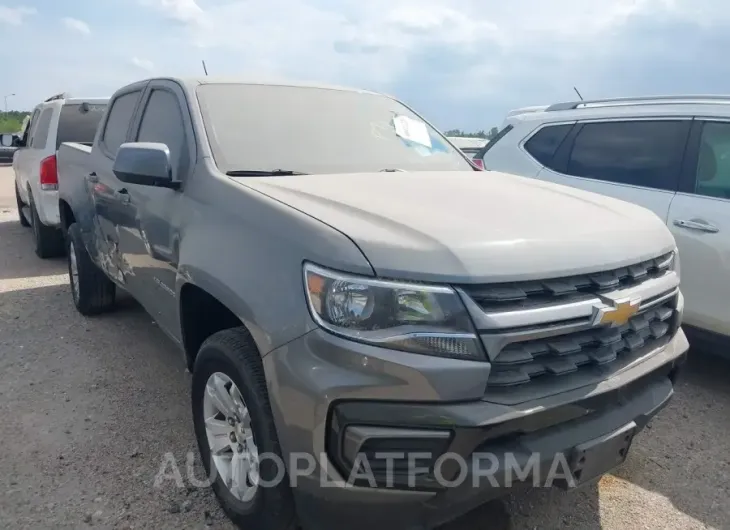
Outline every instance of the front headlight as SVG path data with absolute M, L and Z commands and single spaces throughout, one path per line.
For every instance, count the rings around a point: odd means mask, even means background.
M 379 280 L 331 271 L 311 264 L 304 264 L 305 289 L 309 307 L 314 319 L 321 327 L 333 333 L 355 340 L 393 349 L 426 354 L 477 360 L 485 360 L 469 316 L 458 294 L 451 287 L 403 283 Z

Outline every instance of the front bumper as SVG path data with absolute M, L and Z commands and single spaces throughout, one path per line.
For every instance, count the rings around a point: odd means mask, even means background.
M 568 462 L 576 446 L 631 425 L 637 433 L 671 398 L 677 369 L 686 357 L 688 343 L 681 329 L 664 347 L 600 383 L 529 402 L 507 405 L 484 401 L 484 363 L 448 360 L 396 352 L 354 343 L 316 330 L 266 356 L 264 360 L 277 429 L 293 489 L 300 521 L 304 529 L 340 529 L 346 519 L 349 529 L 429 529 L 464 514 L 483 503 L 508 493 L 515 486 L 559 485 L 560 480 L 550 473 L 559 454 Z M 358 481 L 346 483 L 352 462 L 348 455 L 353 444 L 365 453 L 362 437 L 390 431 L 402 441 L 410 434 L 420 442 L 412 449 L 404 441 L 405 453 L 424 450 L 422 432 L 436 433 L 434 445 L 425 445 L 449 456 L 439 468 L 438 478 L 432 464 L 406 484 L 396 468 L 394 483 L 383 484 L 379 467 L 371 469 L 378 483 L 376 488 Z M 317 456 L 319 464 L 315 472 L 300 474 L 293 464 L 301 453 Z M 529 473 L 515 477 L 515 467 Z M 453 481 L 454 487 L 443 487 L 444 481 Z

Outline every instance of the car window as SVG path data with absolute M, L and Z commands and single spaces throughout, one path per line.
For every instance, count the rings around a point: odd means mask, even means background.
M 106 104 L 98 104 L 66 104 L 62 107 L 59 119 L 57 134 L 56 149 L 64 142 L 93 143 L 97 128 L 100 121 L 106 108 Z
M 695 175 L 695 193 L 706 196 L 725 198 L 730 198 L 730 123 L 706 122 L 703 127 L 701 135 L 697 169 Z
M 35 109 L 29 122 L 28 122 L 24 131 L 24 139 L 28 147 L 30 144 L 30 139 L 36 127 L 37 127 L 38 119 L 40 113 L 40 109 Z
M 558 148 L 572 128 L 574 124 L 562 124 L 543 127 L 525 143 L 525 150 L 542 165 L 549 167 L 553 157 Z
M 152 91 L 144 111 L 136 141 L 141 142 L 154 142 L 166 144 L 169 149 L 174 178 L 179 178 L 186 162 L 187 150 L 185 136 L 185 126 L 178 98 L 170 91 L 158 89 Z
M 104 146 L 110 154 L 115 155 L 120 145 L 126 141 L 129 126 L 133 116 L 134 111 L 141 94 L 140 90 L 123 94 L 113 101 L 105 126 L 102 139 Z
M 53 108 L 46 108 L 41 113 L 36 127 L 32 134 L 30 142 L 30 146 L 35 149 L 44 149 L 46 146 L 51 120 L 53 116 Z
M 591 123 L 585 124 L 577 135 L 567 164 L 567 174 L 619 183 L 668 190 L 677 190 L 679 174 L 689 122 L 668 120 L 654 121 L 634 121 Z

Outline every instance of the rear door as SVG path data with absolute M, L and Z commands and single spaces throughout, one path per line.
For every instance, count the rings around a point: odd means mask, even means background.
M 687 155 L 679 190 L 671 205 L 669 217 L 669 226 L 677 242 L 680 254 L 682 290 L 685 297 L 685 313 L 684 320 L 687 324 L 725 335 L 730 335 L 730 120 L 697 119 L 693 126 L 687 150 Z
M 119 241 L 117 226 L 121 217 L 125 212 L 117 199 L 118 191 L 124 187 L 114 174 L 112 170 L 117 151 L 121 144 L 128 141 L 130 128 L 143 93 L 144 85 L 134 85 L 124 92 L 118 93 L 110 103 L 111 107 L 100 127 L 102 127 L 98 142 L 93 150 L 95 154 L 94 161 L 95 170 L 84 176 L 87 180 L 88 189 L 94 203 L 98 233 L 96 239 L 101 253 L 105 254 L 107 259 L 102 260 L 101 265 L 107 273 L 121 283 L 124 283 L 124 276 L 122 272 L 118 249 Z
M 553 156 L 541 162 L 546 166 L 538 173 L 538 178 L 583 189 L 635 203 L 650 209 L 666 222 L 670 205 L 678 187 L 684 152 L 690 130 L 691 118 L 644 119 L 591 121 L 578 123 L 571 129 Z

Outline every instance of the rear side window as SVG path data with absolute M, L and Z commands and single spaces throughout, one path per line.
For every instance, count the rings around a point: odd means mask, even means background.
M 695 180 L 694 192 L 699 195 L 722 198 L 726 199 L 730 198 L 730 123 L 714 122 L 706 122 L 703 126 L 700 142 Z
M 525 143 L 525 149 L 531 156 L 541 164 L 549 167 L 555 153 L 573 126 L 572 124 L 562 124 L 543 127 Z
M 50 124 L 53 114 L 53 108 L 47 108 L 41 112 L 37 125 L 32 135 L 30 146 L 35 149 L 44 149 L 46 146 Z
M 611 182 L 673 191 L 677 189 L 684 149 L 689 128 L 689 121 L 637 121 L 590 123 L 585 124 L 577 135 L 567 164 L 567 174 L 598 179 Z
M 115 156 L 117 151 L 121 144 L 125 142 L 134 111 L 141 95 L 141 91 L 139 90 L 123 94 L 113 101 L 108 118 L 106 122 L 102 140 L 105 147 L 111 155 Z
M 62 108 L 59 118 L 59 122 L 57 134 L 56 149 L 64 142 L 93 143 L 98 125 L 103 115 L 106 105 L 102 104 L 65 104 Z

